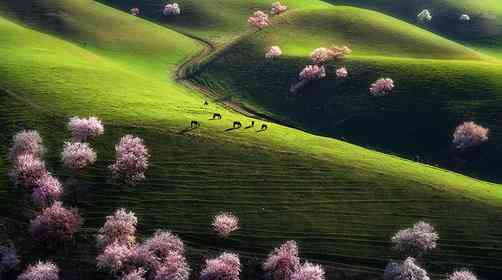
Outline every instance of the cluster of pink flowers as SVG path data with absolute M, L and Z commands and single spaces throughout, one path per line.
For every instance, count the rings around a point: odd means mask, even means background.
M 10 173 L 10 176 L 18 183 L 23 185 L 29 189 L 33 188 L 38 179 L 47 174 L 47 171 L 44 163 L 41 159 L 36 156 L 32 154 L 24 154 L 17 157 L 13 164 L 13 168 Z
M 147 271 L 146 270 L 142 268 L 137 268 L 139 269 L 132 270 L 126 273 L 121 279 L 122 280 L 146 280 L 145 275 Z
M 248 23 L 253 26 L 259 28 L 257 29 L 262 29 L 270 25 L 269 15 L 261 11 L 256 11 L 253 15 L 248 18 Z
M 348 71 L 346 67 L 342 67 L 336 70 L 336 76 L 340 78 L 346 78 L 348 75 Z
M 76 209 L 70 209 L 64 208 L 61 202 L 56 202 L 51 206 L 44 209 L 41 214 L 31 221 L 30 226 L 30 231 L 34 239 L 45 241 L 67 240 L 72 238 L 75 233 L 78 232 L 82 223 L 82 220 Z
M 37 131 L 26 131 L 26 130 L 18 133 L 13 136 L 13 143 L 10 149 L 9 153 L 9 157 L 11 161 L 16 161 L 18 157 L 24 155 L 28 154 L 33 156 L 37 158 L 42 156 L 44 149 L 42 139 Z
M 455 131 L 453 135 L 453 144 L 455 144 L 457 148 L 462 149 L 478 146 L 487 141 L 488 137 L 489 130 L 473 122 L 465 122 L 458 126 Z
M 314 65 L 307 65 L 300 73 L 299 75 L 301 80 L 317 80 L 326 77 L 326 72 L 324 66 Z
M 298 271 L 301 267 L 297 243 L 292 240 L 286 242 L 279 247 L 275 249 L 269 255 L 267 259 L 263 264 L 263 268 L 265 272 L 270 275 L 272 280 L 290 280 L 292 275 Z
M 387 95 L 393 91 L 394 87 L 394 82 L 392 79 L 388 78 L 381 78 L 374 82 L 371 86 L 369 90 L 370 90 L 371 95 L 376 96 L 383 96 Z
M 157 270 L 155 274 L 154 280 L 187 280 L 189 277 L 190 269 L 188 265 L 184 256 L 180 254 L 174 252 L 170 252 L 167 257 L 163 260 L 162 264 Z
M 28 266 L 26 270 L 16 279 L 19 280 L 59 280 L 59 269 L 57 265 L 51 262 L 43 262 L 39 261 L 37 264 Z
M 278 57 L 282 55 L 282 51 L 279 46 L 273 46 L 272 45 L 265 55 L 266 58 L 274 58 Z
M 71 117 L 68 123 L 68 129 L 71 133 L 72 137 L 72 141 L 77 142 L 83 142 L 87 141 L 91 138 L 94 138 L 103 134 L 104 132 L 104 128 L 102 123 L 99 119 L 95 117 L 83 118 L 75 117 Z
M 167 258 L 170 253 L 184 254 L 184 244 L 182 240 L 178 236 L 174 234 L 169 231 L 160 231 L 155 232 L 153 236 L 145 241 L 140 247 L 144 250 L 148 251 L 152 254 L 158 259 L 162 260 Z
M 439 237 L 434 228 L 434 227 L 427 223 L 420 221 L 410 228 L 404 229 L 399 231 L 393 236 L 391 240 L 394 245 L 394 249 L 398 251 L 403 255 L 410 256 L 421 256 L 426 253 L 436 248 Z
M 328 61 L 332 58 L 332 51 L 326 48 L 322 47 L 314 50 L 311 54 L 311 58 L 314 64 L 320 65 Z
M 448 280 L 478 280 L 477 276 L 470 271 L 468 270 L 459 270 L 461 271 L 456 271 L 451 274 L 448 276 Z
M 2 272 L 6 272 L 11 270 L 17 266 L 19 262 L 16 251 L 13 247 L 0 246 L 0 276 Z
M 181 10 L 179 4 L 177 3 L 169 3 L 171 4 L 166 4 L 163 10 L 163 15 L 167 16 L 170 15 L 177 15 L 181 14 Z
M 279 2 L 274 2 L 273 4 L 272 2 L 271 14 L 273 15 L 277 15 L 282 13 L 288 10 L 288 7 L 285 5 L 283 5 Z
M 241 270 L 241 266 L 238 254 L 223 252 L 219 257 L 212 259 L 206 260 L 205 264 L 201 272 L 200 276 L 200 280 L 239 280 Z
M 134 185 L 137 182 L 145 179 L 145 173 L 149 165 L 149 156 L 148 150 L 144 144 L 142 139 L 131 135 L 127 135 L 122 137 L 118 145 L 115 146 L 116 154 L 116 161 L 109 168 L 111 169 L 113 178 L 120 180 L 128 184 Z
M 311 54 L 311 58 L 313 63 L 319 65 L 321 65 L 333 59 L 339 59 L 343 58 L 347 55 L 349 55 L 352 51 L 351 49 L 346 46 L 342 47 L 333 46 L 333 47 L 329 49 L 327 48 L 321 47 L 314 50 Z
M 97 237 L 99 247 L 104 247 L 116 242 L 120 244 L 126 245 L 130 246 L 135 244 L 135 240 L 136 228 L 138 222 L 137 218 L 133 212 L 128 212 L 124 209 L 117 209 L 114 214 L 106 217 L 106 221 L 104 225 L 99 229 L 99 233 Z
M 145 273 L 146 273 L 145 269 L 141 268 L 140 268 L 131 271 L 122 277 L 122 280 L 145 280 Z
M 430 22 L 432 20 L 432 16 L 431 12 L 427 9 L 423 9 L 417 16 L 417 19 L 421 22 Z
M 60 199 L 63 193 L 63 188 L 60 182 L 48 172 L 44 163 L 41 157 L 43 153 L 44 149 L 40 135 L 35 131 L 23 131 L 13 136 L 13 144 L 10 150 L 10 155 L 13 165 L 10 175 L 16 183 L 22 184 L 27 189 L 32 191 L 32 199 L 35 205 L 42 207 L 47 207 L 53 202 Z
M 325 273 L 323 268 L 319 265 L 314 264 L 307 262 L 305 262 L 300 268 L 299 270 L 294 273 L 291 277 L 291 280 L 324 280 L 325 278 Z
M 384 272 L 384 280 L 411 280 L 409 279 L 418 280 L 430 280 L 429 276 L 425 270 L 416 264 L 416 262 L 414 258 L 409 257 L 401 263 L 397 263 L 392 261 L 388 264 Z
M 139 16 L 140 14 L 140 9 L 138 8 L 131 8 L 130 10 L 130 14 L 134 16 Z
M 89 144 L 90 143 L 74 142 L 66 142 L 63 150 L 61 154 L 61 158 L 64 165 L 67 168 L 74 171 L 78 171 L 83 169 L 95 163 L 97 156 L 96 154 Z
M 231 213 L 222 213 L 217 215 L 213 218 L 213 222 L 212 225 L 214 230 L 219 236 L 226 237 L 230 235 L 233 232 L 239 229 L 239 218 Z
M 63 187 L 59 180 L 54 177 L 50 174 L 46 173 L 36 180 L 35 183 L 36 188 L 34 188 L 32 195 L 32 200 L 34 204 L 40 207 L 47 207 L 56 201 L 60 200 L 63 194 Z
M 113 273 L 118 273 L 122 271 L 133 254 L 133 250 L 130 246 L 126 244 L 122 244 L 118 242 L 115 242 L 105 247 L 104 251 L 96 258 L 98 269 L 107 269 Z
M 135 239 L 137 219 L 132 212 L 128 212 L 124 209 L 119 209 L 112 216 L 108 216 L 104 226 L 99 230 L 98 245 L 105 248 L 97 258 L 98 268 L 108 270 L 117 276 L 122 275 L 124 279 L 144 279 L 146 273 L 148 279 L 157 280 L 187 280 L 189 275 L 190 269 L 184 256 L 184 245 L 181 239 L 177 236 L 169 231 L 158 231 L 150 238 L 141 244 L 136 244 Z

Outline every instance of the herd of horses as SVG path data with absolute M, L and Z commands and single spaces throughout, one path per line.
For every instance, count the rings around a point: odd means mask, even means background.
M 193 120 L 192 119 L 190 126 L 192 128 L 196 128 L 200 127 L 201 123 L 199 121 Z M 233 124 L 233 129 L 238 129 L 242 127 L 242 123 L 239 121 L 234 121 Z M 215 120 L 220 120 L 222 119 L 222 115 L 219 113 L 214 113 L 212 119 Z M 264 131 L 268 129 L 268 128 L 267 124 L 262 124 L 261 129 L 261 131 Z M 248 128 L 251 128 L 255 126 L 255 121 L 253 120 Z M 207 106 L 209 104 L 206 102 L 203 104 Z

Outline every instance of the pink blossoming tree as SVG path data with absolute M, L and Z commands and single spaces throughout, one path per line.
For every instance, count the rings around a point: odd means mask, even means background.
M 100 255 L 96 258 L 97 264 L 98 269 L 107 270 L 113 273 L 118 274 L 123 271 L 133 253 L 133 249 L 129 246 L 125 244 L 121 244 L 117 242 L 109 244 Z
M 369 90 L 371 95 L 376 96 L 383 96 L 387 95 L 391 93 L 395 86 L 393 80 L 389 78 L 381 78 L 374 82 L 371 86 Z
M 293 274 L 297 272 L 301 268 L 297 243 L 292 240 L 286 242 L 279 247 L 274 249 L 269 255 L 267 259 L 263 264 L 263 268 L 265 272 L 269 275 L 272 280 L 290 280 Z
M 291 280 L 324 280 L 325 278 L 325 274 L 324 270 L 320 265 L 316 265 L 308 262 L 305 262 L 300 268 L 299 270 L 294 273 L 291 277 Z
M 488 139 L 489 130 L 473 122 L 465 122 L 458 126 L 455 131 L 453 135 L 453 144 L 459 149 L 464 149 L 472 147 L 478 146 L 487 141 Z
M 60 200 L 63 194 L 63 187 L 59 180 L 47 173 L 38 178 L 35 182 L 35 187 L 32 194 L 32 199 L 35 205 L 41 207 L 46 207 L 50 206 L 54 202 Z
M 200 280 L 239 280 L 241 270 L 241 266 L 240 261 L 238 255 L 231 253 L 223 252 L 219 257 L 212 259 L 206 260 L 205 264 L 201 272 Z
M 171 4 L 166 4 L 163 10 L 163 15 L 166 16 L 179 15 L 181 14 L 181 10 L 179 4 L 177 3 L 169 3 Z
M 322 79 L 326 77 L 326 72 L 324 66 L 314 65 L 307 65 L 300 73 L 299 75 L 300 81 L 297 83 L 291 86 L 290 91 L 290 92 L 295 93 L 297 92 L 310 82 L 310 81 Z
M 13 136 L 13 143 L 9 151 L 9 157 L 11 161 L 16 161 L 19 156 L 30 154 L 35 158 L 41 157 L 44 151 L 43 143 L 41 138 L 38 132 L 33 130 L 29 131 L 24 130 L 18 133 Z
M 105 247 L 113 243 L 116 243 L 128 246 L 133 246 L 135 243 L 135 237 L 138 220 L 133 212 L 128 212 L 124 209 L 117 209 L 114 214 L 106 217 L 106 221 L 104 225 L 99 229 L 99 233 L 97 237 L 99 247 Z
M 477 276 L 475 274 L 468 270 L 459 270 L 461 271 L 456 271 L 451 274 L 448 276 L 448 280 L 478 280 Z
M 434 228 L 434 227 L 427 223 L 420 221 L 410 228 L 404 229 L 397 232 L 391 239 L 391 240 L 394 245 L 394 249 L 401 253 L 404 256 L 420 257 L 427 253 L 436 248 L 439 237 Z
M 336 46 L 332 46 L 334 47 L 328 48 L 321 47 L 314 50 L 311 54 L 311 58 L 313 63 L 317 65 L 321 65 L 328 62 L 329 61 L 334 59 L 339 60 L 352 53 L 352 50 L 346 46 L 340 47 Z
M 261 30 L 262 29 L 270 25 L 269 15 L 261 11 L 255 11 L 253 15 L 248 18 L 248 22 L 250 25 L 255 27 Z
M 213 222 L 212 225 L 214 230 L 219 236 L 223 237 L 227 237 L 233 232 L 239 229 L 239 218 L 231 213 L 225 212 L 227 213 L 221 213 L 217 215 L 213 218 Z
M 71 133 L 73 142 L 85 142 L 97 137 L 104 133 L 104 127 L 102 123 L 99 119 L 95 117 L 83 118 L 75 117 L 71 117 L 68 123 L 68 129 Z
M 66 142 L 64 146 L 63 152 L 61 154 L 61 158 L 63 163 L 65 167 L 75 172 L 79 172 L 82 170 L 95 163 L 97 156 L 93 149 L 92 149 L 88 143 L 74 142 Z
M 281 4 L 281 2 L 274 2 L 273 4 L 272 2 L 271 14 L 273 15 L 277 15 L 282 13 L 288 10 L 288 7 L 285 5 Z
M 140 9 L 138 8 L 131 8 L 130 10 L 130 14 L 134 16 L 139 16 L 140 14 Z
M 176 253 L 180 255 L 184 254 L 184 244 L 182 240 L 178 236 L 174 234 L 169 231 L 158 230 L 153 236 L 145 241 L 140 247 L 140 248 L 149 252 L 157 259 L 161 261 L 166 260 L 171 253 Z
M 13 164 L 13 167 L 10 173 L 11 178 L 18 184 L 22 185 L 26 188 L 31 190 L 32 188 L 36 186 L 36 182 L 42 177 L 48 174 L 44 163 L 41 159 L 37 157 L 32 154 L 24 154 L 19 156 L 18 156 Z
M 188 280 L 190 271 L 189 267 L 184 256 L 178 253 L 174 252 L 170 252 L 163 261 L 159 268 L 155 274 L 154 280 Z
M 59 280 L 59 269 L 57 265 L 51 262 L 41 262 L 41 261 L 36 264 L 28 266 L 26 270 L 16 279 L 19 280 Z
M 344 78 L 348 77 L 348 71 L 346 67 L 342 67 L 336 70 L 336 76 L 340 78 Z
M 278 57 L 282 55 L 282 51 L 279 46 L 273 46 L 272 45 L 265 55 L 266 58 L 270 58 L 272 59 Z
M 53 241 L 62 241 L 71 239 L 79 230 L 82 223 L 82 220 L 76 209 L 70 209 L 64 208 L 61 202 L 56 202 L 51 206 L 44 209 L 41 214 L 31 221 L 30 226 L 30 231 L 33 238 L 37 240 L 50 242 Z
M 133 270 L 124 275 L 121 280 L 146 280 L 145 275 L 146 271 L 142 268 L 138 268 L 138 269 Z
M 397 263 L 392 261 L 388 264 L 384 272 L 384 280 L 411 280 L 409 279 L 418 280 L 430 280 L 430 279 L 427 273 L 424 269 L 417 265 L 415 259 L 410 257 L 401 263 Z
M 115 146 L 116 154 L 116 161 L 109 168 L 111 169 L 113 178 L 130 185 L 135 185 L 136 183 L 145 179 L 145 173 L 148 168 L 150 155 L 149 156 L 148 150 L 144 144 L 142 139 L 131 135 L 127 135 L 122 137 L 118 145 Z

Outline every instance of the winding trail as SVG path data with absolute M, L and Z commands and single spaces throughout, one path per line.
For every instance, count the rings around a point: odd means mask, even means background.
M 191 79 L 200 71 L 201 66 L 223 53 L 227 49 L 231 47 L 243 37 L 249 35 L 246 33 L 221 47 L 221 48 L 216 47 L 212 42 L 188 33 L 175 30 L 178 32 L 196 41 L 204 47 L 200 52 L 189 58 L 177 67 L 174 79 L 175 81 L 192 90 L 199 92 L 208 97 L 215 102 L 221 105 L 227 109 L 241 114 L 247 117 L 267 122 L 278 124 L 320 136 L 329 136 L 321 133 L 305 129 L 302 126 L 286 120 L 275 118 L 269 115 L 255 111 L 242 103 L 221 98 L 221 96 Z

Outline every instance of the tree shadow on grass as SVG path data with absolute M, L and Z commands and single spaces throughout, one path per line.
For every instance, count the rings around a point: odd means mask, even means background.
M 188 127 L 178 132 L 178 134 L 184 134 L 191 131 L 196 129 L 200 127 Z
M 224 132 L 232 131 L 233 130 L 237 130 L 241 128 L 239 127 L 232 127 L 224 130 L 226 131 Z

